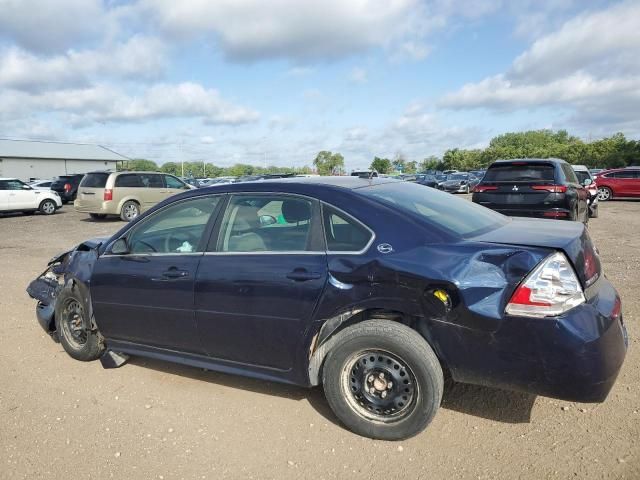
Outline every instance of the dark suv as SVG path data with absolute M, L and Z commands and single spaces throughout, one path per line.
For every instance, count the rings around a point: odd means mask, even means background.
M 74 201 L 76 198 L 79 185 L 85 174 L 71 174 L 69 175 L 61 175 L 55 179 L 50 188 L 54 191 L 58 193 L 61 199 L 64 204 Z
M 570 164 L 560 159 L 517 159 L 496 161 L 488 169 L 481 182 L 473 189 L 473 202 L 511 216 L 539 217 L 572 220 L 586 223 L 589 217 L 588 212 L 589 193 L 579 181 Z

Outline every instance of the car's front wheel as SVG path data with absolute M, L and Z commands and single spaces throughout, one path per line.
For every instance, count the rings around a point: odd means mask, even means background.
M 607 201 L 611 199 L 612 197 L 612 192 L 610 188 L 606 187 L 599 187 L 598 190 L 598 200 L 601 201 Z
M 53 200 L 45 199 L 40 203 L 39 210 L 42 213 L 46 215 L 50 215 L 55 213 L 56 211 L 56 204 Z
M 64 349 L 72 358 L 83 361 L 91 361 L 99 358 L 105 350 L 103 338 L 99 332 L 90 328 L 90 320 L 87 316 L 88 309 L 82 297 L 78 292 L 67 288 L 62 291 L 57 298 L 55 310 L 55 322 L 57 334 Z
M 399 440 L 411 437 L 421 432 L 431 421 L 440 405 L 443 391 L 443 372 L 437 357 L 426 341 L 417 332 L 402 324 L 384 320 L 371 320 L 354 325 L 339 333 L 336 343 L 328 354 L 323 367 L 323 383 L 327 401 L 338 418 L 352 431 L 363 436 L 387 440 Z

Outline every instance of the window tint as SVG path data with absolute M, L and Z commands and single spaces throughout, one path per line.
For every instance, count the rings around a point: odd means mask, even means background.
M 104 188 L 110 173 L 104 173 L 90 173 L 86 174 L 80 184 L 81 187 L 90 188 Z
M 431 189 L 426 189 L 420 185 L 409 183 L 398 183 L 394 182 L 358 189 L 358 193 L 377 200 L 398 210 L 407 212 L 443 229 L 464 238 L 480 234 L 503 225 L 509 221 L 507 217 L 491 210 L 447 193 Z
M 144 188 L 164 188 L 161 176 L 156 174 L 139 174 L 140 180 Z
M 545 181 L 554 182 L 554 166 L 550 164 L 535 164 L 522 162 L 522 164 L 494 164 L 489 168 L 483 178 L 483 182 L 508 182 Z
M 25 185 L 24 183 L 19 180 L 15 179 L 9 179 L 11 180 L 6 180 L 0 181 L 0 190 L 22 190 Z
M 609 176 L 613 176 L 616 178 L 626 179 L 633 178 L 637 178 L 634 171 L 620 171 L 618 172 L 614 172 L 614 174 Z
M 584 185 L 585 180 L 590 179 L 592 178 L 589 172 L 583 171 L 575 171 L 575 175 L 576 175 L 579 181 L 579 183 Z
M 184 189 L 185 185 L 185 184 L 176 178 L 172 176 L 168 175 L 165 175 L 164 178 L 165 178 L 166 186 L 167 188 L 178 189 Z
M 153 215 L 134 228 L 133 232 L 128 236 L 128 242 L 131 253 L 188 253 L 197 251 L 208 222 L 216 207 L 219 202 L 220 196 L 201 197 L 177 203 L 163 209 Z
M 140 177 L 136 174 L 122 174 L 117 177 L 115 183 L 115 187 L 140 188 L 143 186 Z
M 218 245 L 218 250 L 224 252 L 250 252 L 267 251 L 280 252 L 305 251 L 310 250 L 312 203 L 308 200 L 290 196 L 268 195 L 239 195 L 231 198 L 221 227 Z
M 326 242 L 328 251 L 341 252 L 358 252 L 364 249 L 367 245 L 372 237 L 372 233 L 360 223 L 329 205 L 323 205 L 323 219 Z

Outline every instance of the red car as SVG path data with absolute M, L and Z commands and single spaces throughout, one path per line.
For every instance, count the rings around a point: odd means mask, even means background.
M 608 170 L 600 173 L 596 177 L 596 182 L 598 189 L 598 201 L 606 201 L 613 198 L 640 197 L 640 167 L 628 167 L 626 168 Z

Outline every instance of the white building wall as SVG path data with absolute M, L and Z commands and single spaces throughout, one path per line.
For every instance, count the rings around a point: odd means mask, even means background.
M 90 171 L 103 170 L 116 170 L 116 161 L 108 161 L 76 160 L 48 159 L 33 159 L 11 158 L 2 158 L 0 161 L 0 177 L 6 177 L 17 178 L 24 181 L 28 181 L 31 179 L 49 179 L 63 174 L 85 173 Z

